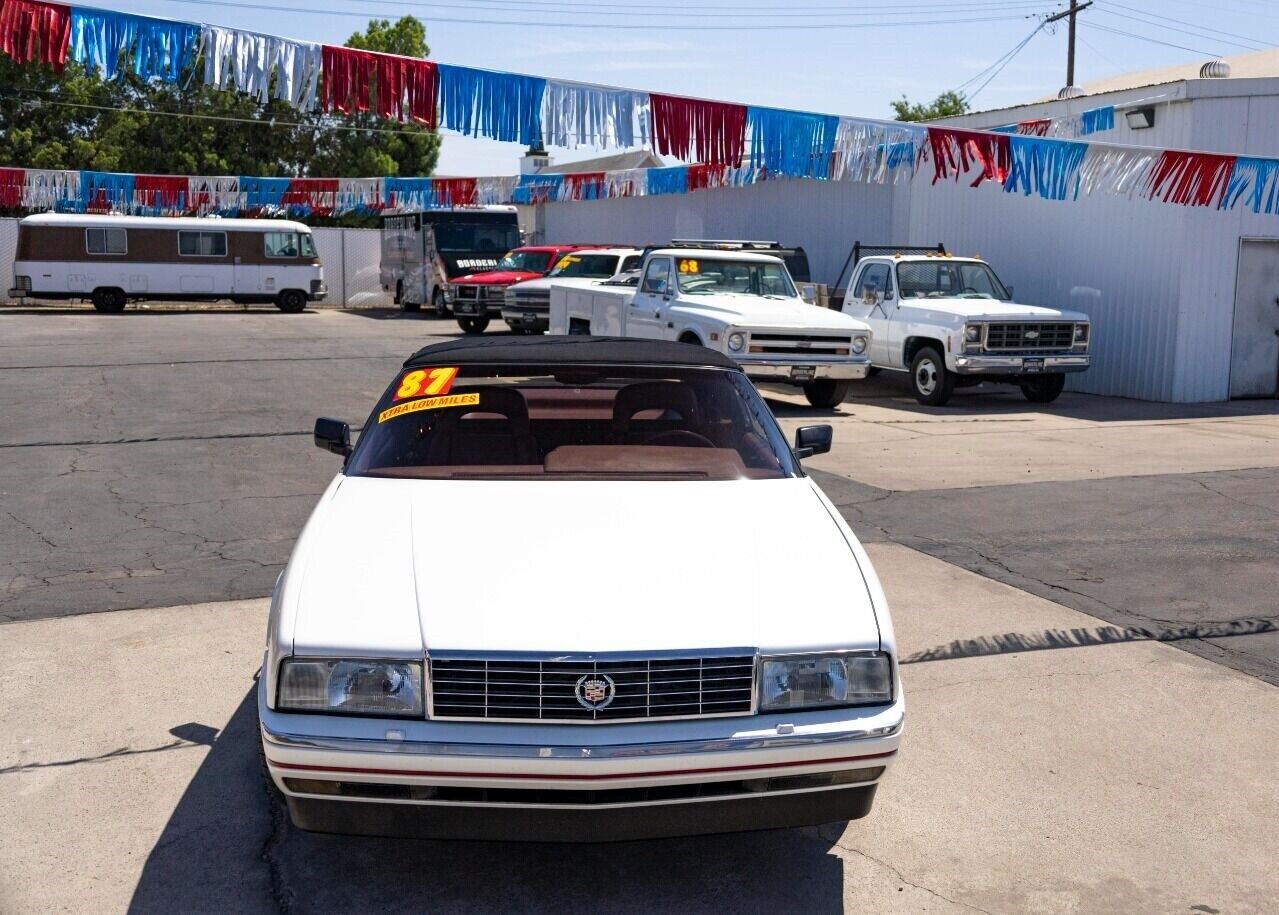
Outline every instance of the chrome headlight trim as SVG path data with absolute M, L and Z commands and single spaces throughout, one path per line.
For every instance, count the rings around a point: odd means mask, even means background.
M 757 712 L 761 714 L 891 704 L 895 697 L 895 671 L 892 656 L 887 652 L 876 650 L 849 650 L 842 651 L 760 655 L 758 663 L 757 686 Z M 786 692 L 813 688 L 813 684 L 802 685 L 802 676 L 827 675 L 833 681 L 842 673 L 845 679 L 842 696 L 835 695 L 841 690 L 836 682 L 824 684 L 831 690 L 830 698 L 813 701 L 793 700 L 782 704 L 775 698 L 770 699 L 770 690 L 776 685 L 772 679 L 789 664 L 799 669 L 810 664 L 810 669 L 800 672 L 801 681 Z M 878 692 L 868 688 L 872 683 L 883 686 Z M 825 671 L 817 670 L 820 664 L 832 665 Z M 882 668 L 871 674 L 874 666 Z M 853 683 L 853 677 L 858 677 L 858 684 Z
M 276 688 L 276 710 L 293 714 L 318 714 L 384 718 L 424 718 L 426 709 L 423 664 L 420 659 L 332 657 L 287 657 L 280 662 Z M 351 698 L 350 687 L 355 678 L 377 676 L 379 669 L 383 677 L 382 695 L 385 705 L 378 706 L 376 693 Z M 334 704 L 334 688 L 343 686 L 350 701 L 345 704 Z M 394 691 L 385 691 L 387 681 L 396 684 Z

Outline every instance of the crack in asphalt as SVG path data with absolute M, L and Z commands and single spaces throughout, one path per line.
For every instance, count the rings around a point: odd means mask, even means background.
M 139 755 L 143 755 L 172 750 L 204 746 L 200 743 L 184 740 L 179 740 L 152 747 L 137 749 L 122 747 L 100 754 L 53 761 L 18 764 L 0 768 L 0 775 L 12 774 L 32 770 L 73 766 L 88 763 L 109 761 Z
M 283 862 L 279 852 L 284 840 L 284 834 L 288 827 L 283 801 L 271 790 L 271 784 L 266 780 L 270 777 L 263 771 L 261 778 L 262 789 L 266 796 L 269 813 L 269 827 L 258 856 L 267 869 L 270 900 L 276 911 L 285 915 L 293 911 L 294 892 L 289 887 L 283 871 Z

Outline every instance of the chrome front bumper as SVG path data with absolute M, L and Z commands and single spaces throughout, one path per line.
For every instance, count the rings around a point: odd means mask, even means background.
M 749 377 L 800 384 L 813 380 L 845 380 L 864 379 L 868 375 L 871 364 L 867 356 L 835 361 L 826 361 L 793 357 L 780 357 L 773 355 L 764 357 L 738 356 L 729 353 Z M 811 377 L 805 377 L 805 370 L 811 370 Z
M 1033 374 L 1081 372 L 1090 368 L 1090 354 L 1048 355 L 1040 356 L 1020 355 L 960 354 L 955 357 L 955 373 L 960 374 Z

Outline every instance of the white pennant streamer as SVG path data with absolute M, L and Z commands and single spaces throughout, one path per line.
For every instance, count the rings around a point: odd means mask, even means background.
M 1080 185 L 1083 196 L 1099 193 L 1131 196 L 1143 186 L 1153 164 L 1160 154 L 1160 150 L 1100 146 L 1096 144 L 1089 144 L 1080 172 Z
M 501 177 L 481 177 L 476 179 L 476 204 L 481 205 L 498 205 L 511 203 L 512 195 L 518 181 L 517 176 L 505 176 Z
M 22 198 L 23 208 L 35 211 L 56 210 L 59 205 L 78 200 L 80 192 L 80 172 L 72 170 L 48 170 L 26 169 Z
M 647 170 L 639 168 L 605 172 L 604 183 L 604 196 L 611 198 L 645 196 L 647 191 Z
M 256 96 L 263 105 L 271 98 L 271 76 L 275 74 L 274 96 L 298 108 L 309 110 L 315 107 L 322 60 L 321 45 L 204 24 L 202 28 L 202 51 L 205 63 L 204 83 L 224 90 L 232 81 L 239 91 Z
M 188 205 L 199 215 L 207 215 L 212 213 L 233 212 L 242 209 L 243 203 L 238 176 L 197 176 L 188 178 Z
M 843 117 L 839 123 L 834 151 L 831 177 L 835 179 L 878 183 L 882 184 L 891 176 L 895 182 L 903 176 L 912 177 L 918 152 L 928 136 L 926 128 L 902 125 L 889 125 Z
M 583 145 L 605 149 L 615 147 L 627 148 L 647 144 L 649 139 L 650 103 L 648 93 L 622 89 L 615 89 L 547 79 L 544 97 L 543 126 L 545 142 L 551 145 L 573 149 Z

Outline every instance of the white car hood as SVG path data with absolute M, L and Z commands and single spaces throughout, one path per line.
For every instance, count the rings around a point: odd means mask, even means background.
M 745 329 L 754 327 L 769 328 L 792 328 L 802 330 L 831 330 L 851 333 L 867 330 L 868 326 L 863 322 L 841 312 L 809 304 L 799 299 L 768 298 L 761 296 L 733 294 L 680 297 L 677 308 L 685 313 L 705 315 Z
M 562 286 L 576 288 L 586 288 L 603 282 L 608 278 L 590 277 L 545 277 L 515 284 L 508 288 L 517 291 L 548 291 L 554 286 Z
M 808 478 L 756 481 L 425 481 L 345 477 L 317 509 L 294 558 L 303 578 L 297 590 L 292 635 L 294 654 L 414 657 L 424 650 L 571 652 L 577 653 L 738 647 L 780 651 L 880 647 L 880 633 L 865 577 L 845 536 Z
M 984 319 L 995 320 L 1014 320 L 1018 319 L 1037 320 L 1088 321 L 1088 317 L 1083 313 L 995 300 L 952 297 L 935 298 L 902 298 L 901 307 L 939 311 L 963 317 L 970 320 Z

